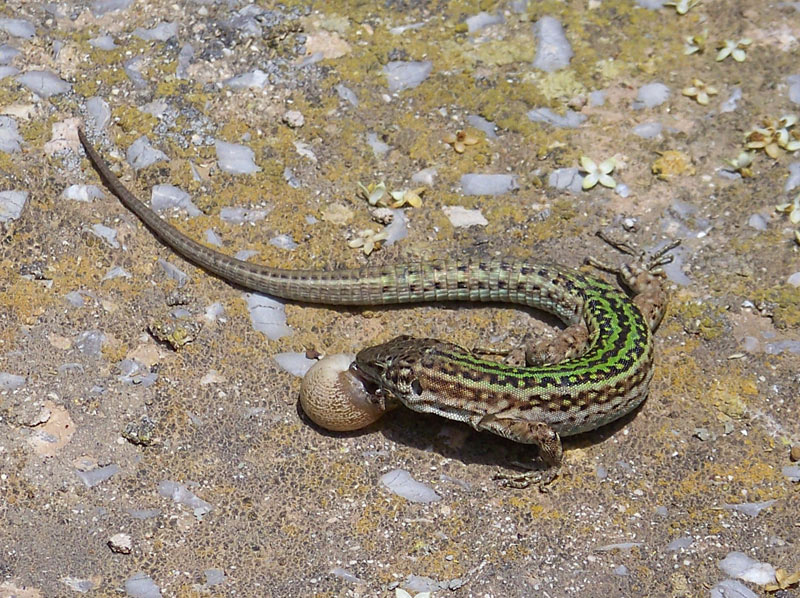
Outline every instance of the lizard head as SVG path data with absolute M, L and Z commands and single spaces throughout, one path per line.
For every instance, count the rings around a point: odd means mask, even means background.
M 370 392 L 386 395 L 388 397 L 402 400 L 419 395 L 423 392 L 416 372 L 417 367 L 426 363 L 443 343 L 434 339 L 423 339 L 406 336 L 399 336 L 385 343 L 364 349 L 357 354 L 351 369 L 365 384 Z

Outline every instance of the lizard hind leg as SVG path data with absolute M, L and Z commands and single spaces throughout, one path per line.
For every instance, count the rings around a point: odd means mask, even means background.
M 527 335 L 519 344 L 508 350 L 497 350 L 481 348 L 474 348 L 473 352 L 485 355 L 496 355 L 503 356 L 503 363 L 516 366 L 522 366 L 535 367 L 554 364 L 579 357 L 585 352 L 590 340 L 589 330 L 583 320 L 558 332 L 554 338 L 540 339 L 532 339 Z
M 534 367 L 555 364 L 579 357 L 585 352 L 590 340 L 589 330 L 583 320 L 560 331 L 554 338 L 528 342 L 525 348 L 525 360 L 527 365 Z
M 597 232 L 600 238 L 623 253 L 638 257 L 618 267 L 610 265 L 592 257 L 586 258 L 586 263 L 598 269 L 617 275 L 621 281 L 633 294 L 633 301 L 645 318 L 651 330 L 655 331 L 659 326 L 664 315 L 668 298 L 662 283 L 664 277 L 663 266 L 673 261 L 673 255 L 666 255 L 680 244 L 680 240 L 673 241 L 649 257 L 643 252 L 638 251 L 629 243 L 612 240 L 603 233 Z

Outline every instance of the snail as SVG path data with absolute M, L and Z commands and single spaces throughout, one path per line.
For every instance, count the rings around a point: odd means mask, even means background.
M 363 428 L 375 422 L 395 405 L 385 405 L 381 398 L 368 392 L 364 386 L 363 381 L 349 368 L 354 360 L 354 355 L 337 354 L 324 357 L 311 367 L 305 375 L 301 383 L 300 402 L 303 410 L 315 424 L 332 431 L 351 431 Z

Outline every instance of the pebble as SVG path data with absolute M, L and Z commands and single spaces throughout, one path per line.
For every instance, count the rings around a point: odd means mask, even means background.
M 274 359 L 282 369 L 296 376 L 303 377 L 306 373 L 317 361 L 313 359 L 308 359 L 305 353 L 295 352 L 284 352 L 275 354 Z
M 592 107 L 597 107 L 602 106 L 605 102 L 607 94 L 607 90 L 595 90 L 589 94 L 589 105 Z
M 107 51 L 115 49 L 117 46 L 114 41 L 112 36 L 108 35 L 104 35 L 89 39 L 89 44 L 93 47 L 98 49 Z
M 662 133 L 663 126 L 660 122 L 652 121 L 640 124 L 634 127 L 632 131 L 634 135 L 636 135 L 642 138 L 649 139 L 657 137 Z
M 519 188 L 515 175 L 509 174 L 463 174 L 460 180 L 462 191 L 465 195 L 498 195 L 510 192 Z
M 5 372 L 0 372 L 0 390 L 11 391 L 24 386 L 26 379 L 24 376 L 17 375 Z
M 91 202 L 95 199 L 101 199 L 105 198 L 105 195 L 100 188 L 95 185 L 83 185 L 75 184 L 68 187 L 63 191 L 61 197 L 70 200 L 84 202 Z
M 123 554 L 130 554 L 132 550 L 132 539 L 128 534 L 122 533 L 117 533 L 110 537 L 107 543 L 112 552 Z
M 441 209 L 448 218 L 454 227 L 485 226 L 489 223 L 482 214 L 480 210 L 476 209 L 467 209 L 461 206 L 446 206 Z
M 567 67 L 574 53 L 570 44 L 564 32 L 564 28 L 558 20 L 550 16 L 544 16 L 534 25 L 533 29 L 537 40 L 536 55 L 532 66 L 549 73 Z
M 560 128 L 576 128 L 586 120 L 586 115 L 568 109 L 564 115 L 560 115 L 549 108 L 544 107 L 530 110 L 526 114 L 529 119 L 533 122 L 545 123 Z
M 87 488 L 91 488 L 107 480 L 122 470 L 117 464 L 111 464 L 102 467 L 98 467 L 89 471 L 77 471 L 76 474 L 86 486 Z
M 260 69 L 255 69 L 255 70 L 235 76 L 223 81 L 224 84 L 231 88 L 236 90 L 247 89 L 264 89 L 269 82 L 269 75 Z
M 293 335 L 293 331 L 287 324 L 287 319 L 283 302 L 271 298 L 257 293 L 249 293 L 245 295 L 248 309 L 251 318 L 251 322 L 254 329 L 265 334 L 271 340 L 276 340 L 285 336 Z
M 126 594 L 132 598 L 162 598 L 161 590 L 149 576 L 142 572 L 137 572 L 125 581 L 124 585 Z
M 756 213 L 752 214 L 748 220 L 748 226 L 754 229 L 759 231 L 763 231 L 767 230 L 767 222 L 763 215 Z
M 769 563 L 756 561 L 742 552 L 730 552 L 723 560 L 718 563 L 719 568 L 725 573 L 731 577 L 737 578 L 754 584 L 763 585 L 770 583 L 775 583 L 775 568 Z
M 220 140 L 215 140 L 215 148 L 219 167 L 223 171 L 232 174 L 249 174 L 261 171 L 261 168 L 255 164 L 255 155 L 252 149 L 246 146 L 239 144 L 228 143 Z
M 48 98 L 52 96 L 67 93 L 72 89 L 72 85 L 62 79 L 53 73 L 46 71 L 41 71 L 33 70 L 17 77 L 17 81 L 42 98 Z
M 191 200 L 191 196 L 186 192 L 178 187 L 167 184 L 154 185 L 151 191 L 151 206 L 157 213 L 176 208 L 184 209 L 190 218 L 197 217 L 203 213 L 196 207 Z
M 638 91 L 636 100 L 633 104 L 633 109 L 652 108 L 661 105 L 670 97 L 670 91 L 668 87 L 662 83 L 658 82 L 653 83 L 647 84 L 640 87 Z
M 689 547 L 693 544 L 694 540 L 691 536 L 685 535 L 674 540 L 667 545 L 666 550 L 669 552 L 674 552 L 679 551 L 685 549 Z
M 392 93 L 417 87 L 420 84 L 429 76 L 432 70 L 432 61 L 391 61 L 384 67 L 383 71 L 386 76 L 389 90 Z
M 720 582 L 710 589 L 709 594 L 710 598 L 758 598 L 758 595 L 756 594 L 746 586 L 737 580 L 727 579 Z
M 304 117 L 300 111 L 294 110 L 290 110 L 285 112 L 282 118 L 283 122 L 287 124 L 291 128 L 301 128 L 304 124 Z
M 94 121 L 94 125 L 97 130 L 105 129 L 109 122 L 111 122 L 111 109 L 103 99 L 95 96 L 86 100 L 86 110 L 90 118 Z
M 784 191 L 788 193 L 792 191 L 800 185 L 800 162 L 794 162 L 788 165 L 789 174 L 785 182 L 784 187 Z
M 504 22 L 504 18 L 501 13 L 491 14 L 485 12 L 481 12 L 473 16 L 469 17 L 465 20 L 468 27 L 468 32 L 473 33 L 488 26 L 496 24 L 500 24 Z
M 497 139 L 497 126 L 492 122 L 478 115 L 469 115 L 466 120 L 469 125 L 485 133 L 488 139 Z
M 351 89 L 346 86 L 342 84 L 337 84 L 334 89 L 335 89 L 339 97 L 352 105 L 357 107 L 359 102 L 356 94 Z
M 575 167 L 558 168 L 551 172 L 548 178 L 548 185 L 557 189 L 562 189 L 567 190 L 573 193 L 579 193 L 582 188 L 582 177 L 579 173 L 579 169 Z
M 0 223 L 17 219 L 21 216 L 23 208 L 27 200 L 28 195 L 28 191 L 20 191 L 10 190 L 0 192 Z
M 439 501 L 442 497 L 428 486 L 415 480 L 410 473 L 404 470 L 396 469 L 381 476 L 380 481 L 383 486 L 393 493 L 406 499 L 412 502 L 423 503 L 429 503 Z
M 800 104 L 800 74 L 794 74 L 796 75 L 791 75 L 786 78 L 789 85 L 788 96 L 791 101 L 796 104 Z
M 19 152 L 21 149 L 22 138 L 18 132 L 18 127 L 16 121 L 12 118 L 8 116 L 0 116 L 0 151 L 7 153 Z
M 743 98 L 741 87 L 735 87 L 731 92 L 729 96 L 725 101 L 720 104 L 720 112 L 723 113 L 734 112 L 737 108 L 738 102 Z
M 152 147 L 151 143 L 145 136 L 141 136 L 130 145 L 126 153 L 126 158 L 128 162 L 134 169 L 139 170 L 147 167 L 157 162 L 169 160 L 163 152 Z

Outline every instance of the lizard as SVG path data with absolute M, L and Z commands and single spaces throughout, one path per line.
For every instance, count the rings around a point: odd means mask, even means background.
M 643 255 L 617 268 L 588 257 L 590 266 L 615 274 L 632 295 L 603 280 L 562 265 L 514 258 L 478 258 L 413 261 L 391 265 L 339 270 L 289 270 L 250 263 L 209 248 L 183 234 L 133 195 L 111 170 L 80 128 L 78 136 L 92 165 L 121 203 L 138 217 L 161 242 L 188 261 L 234 285 L 284 299 L 317 304 L 363 306 L 446 301 L 486 301 L 518 304 L 552 313 L 566 326 L 553 340 L 528 344 L 524 366 L 494 361 L 455 344 L 435 339 L 401 336 L 358 352 L 351 369 L 380 402 L 395 401 L 414 411 L 435 414 L 520 443 L 537 445 L 544 471 L 496 476 L 509 486 L 524 487 L 535 479 L 542 487 L 557 476 L 563 457 L 561 438 L 593 430 L 629 414 L 646 399 L 653 372 L 654 347 L 653 336 L 663 317 L 668 300 L 661 267 L 672 259 L 666 254 L 679 243 L 675 241 L 654 254 L 646 264 Z

